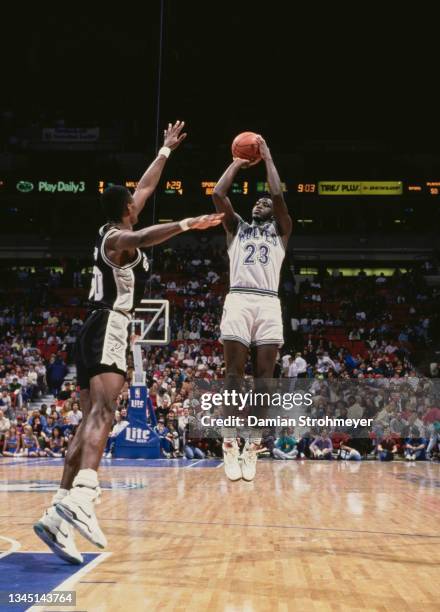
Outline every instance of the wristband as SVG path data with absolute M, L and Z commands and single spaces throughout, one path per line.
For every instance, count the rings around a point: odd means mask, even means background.
M 189 222 L 191 219 L 192 218 L 187 218 L 179 222 L 179 225 L 183 232 L 187 231 L 192 228 L 190 228 Z
M 166 157 L 167 159 L 170 155 L 171 151 L 170 147 L 164 146 L 160 148 L 158 152 L 158 155 L 162 155 Z

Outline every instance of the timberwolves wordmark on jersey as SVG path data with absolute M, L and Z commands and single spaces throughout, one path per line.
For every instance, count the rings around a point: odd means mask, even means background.
M 285 256 L 285 248 L 274 221 L 259 224 L 254 222 L 250 224 L 240 218 L 236 233 L 229 244 L 228 251 L 230 262 L 230 293 L 243 292 L 278 296 L 278 291 L 281 266 Z
M 116 265 L 106 256 L 105 245 L 108 237 L 120 231 L 117 227 L 107 224 L 100 228 L 94 250 L 94 257 L 93 275 L 89 297 L 91 311 L 84 324 L 78 337 L 76 354 L 77 376 L 80 388 L 89 388 L 91 376 L 107 372 L 114 372 L 125 376 L 127 368 L 126 357 L 128 347 L 128 328 L 131 318 L 131 312 L 143 296 L 148 268 L 148 259 L 138 248 L 133 261 L 123 266 Z
M 225 300 L 221 324 L 221 341 L 238 341 L 246 346 L 272 345 L 283 346 L 283 332 L 280 302 L 278 298 L 278 290 L 281 266 L 285 256 L 285 248 L 277 229 L 276 223 L 272 220 L 265 223 L 247 223 L 238 216 L 239 223 L 235 234 L 230 241 L 228 251 L 230 262 L 230 291 Z

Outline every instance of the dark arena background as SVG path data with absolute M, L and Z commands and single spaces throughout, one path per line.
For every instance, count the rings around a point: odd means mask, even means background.
M 440 160 L 435 99 L 437 79 L 428 18 L 349 14 L 341 9 L 294 8 L 278 2 L 260 8 L 253 3 L 153 1 L 141 13 L 128 5 L 111 14 L 99 7 L 60 13 L 39 6 L 11 10 L 2 32 L 2 90 L 0 116 L 0 610 L 175 611 L 433 611 L 439 609 L 440 407 L 440 251 Z M 75 363 L 76 343 L 88 313 L 91 282 L 98 291 L 93 250 L 98 230 L 106 223 L 99 200 L 107 188 L 120 184 L 135 193 L 140 178 L 163 146 L 164 128 L 178 120 L 185 121 L 186 140 L 171 154 L 134 230 L 215 212 L 212 196 L 220 176 L 231 162 L 231 143 L 237 134 L 251 130 L 265 138 L 281 178 L 281 190 L 294 225 L 281 270 L 279 286 L 284 342 L 277 355 L 271 385 L 291 391 L 306 387 L 314 397 L 307 426 L 268 426 L 263 430 L 255 479 L 232 481 L 224 471 L 225 432 L 219 427 L 201 428 L 203 395 L 220 389 L 227 374 L 220 332 L 224 301 L 229 289 L 229 260 L 223 226 L 177 234 L 164 243 L 143 249 L 149 262 L 129 329 L 132 346 L 127 358 L 127 382 L 120 391 L 99 471 L 101 501 L 95 512 L 109 543 L 101 550 L 74 531 L 83 562 L 73 565 L 52 552 L 32 529 L 48 507 L 57 516 L 56 495 L 64 464 L 88 410 L 80 394 Z M 250 223 L 255 202 L 271 193 L 263 161 L 236 174 L 228 193 L 237 214 Z M 153 315 L 140 310 L 153 300 L 166 304 L 142 341 L 142 332 Z M 250 355 L 243 374 L 247 386 L 258 382 Z M 361 429 L 332 419 L 370 419 L 372 425 Z M 250 442 L 237 432 L 241 467 Z

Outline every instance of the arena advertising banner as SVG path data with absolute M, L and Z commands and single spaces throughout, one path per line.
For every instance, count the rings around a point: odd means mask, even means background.
M 403 191 L 403 185 L 401 181 L 320 181 L 318 184 L 318 194 L 324 196 L 381 196 L 402 195 Z
M 100 133 L 100 129 L 97 127 L 90 128 L 72 127 L 57 127 L 53 128 L 42 128 L 42 142 L 63 143 L 85 143 L 98 141 Z
M 86 181 L 68 180 L 60 180 L 56 181 L 40 180 L 36 181 L 22 180 L 16 181 L 16 191 L 20 193 L 37 193 L 58 194 L 62 193 L 73 194 L 83 194 L 86 190 Z

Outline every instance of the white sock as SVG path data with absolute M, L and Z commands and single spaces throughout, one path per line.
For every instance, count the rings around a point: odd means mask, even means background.
M 82 486 L 91 488 L 95 488 L 99 486 L 97 471 L 90 469 L 81 469 L 78 473 L 73 482 L 73 487 Z
M 69 492 L 67 489 L 59 488 L 52 498 L 52 505 L 55 505 L 63 499 Z

